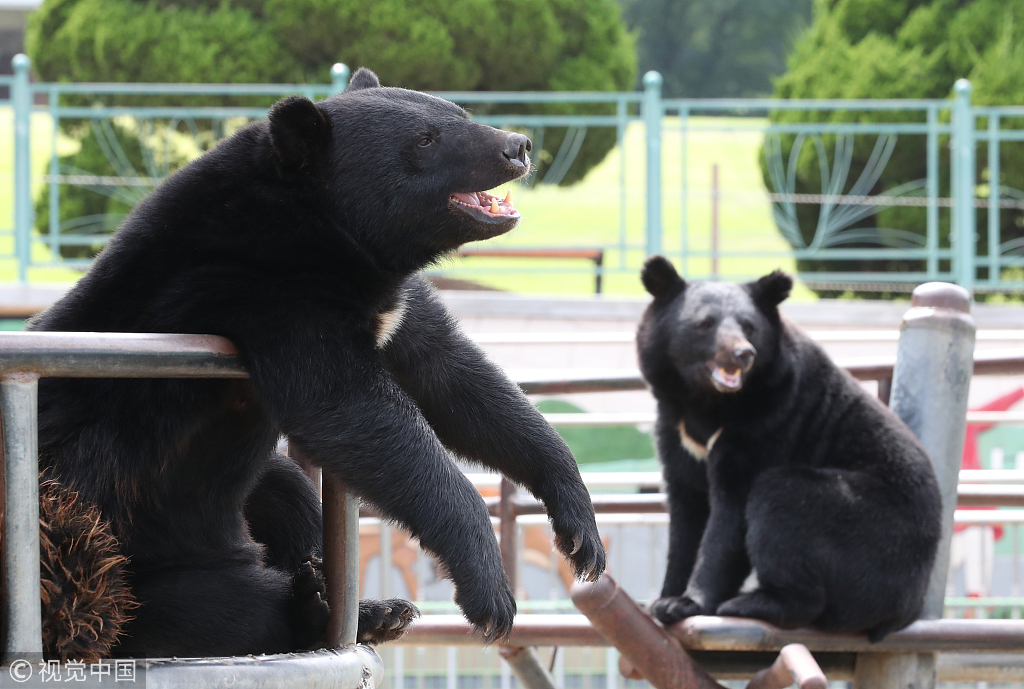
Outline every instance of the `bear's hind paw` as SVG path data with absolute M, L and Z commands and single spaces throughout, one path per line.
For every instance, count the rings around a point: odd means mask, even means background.
M 375 645 L 395 640 L 404 635 L 412 621 L 420 615 L 420 611 L 411 603 L 402 599 L 393 598 L 385 600 L 366 599 L 359 602 L 359 610 L 357 642 Z
M 323 644 L 330 615 L 330 609 L 326 599 L 326 587 L 322 572 L 322 564 L 319 558 L 312 557 L 300 565 L 294 576 L 293 583 L 293 606 L 292 611 L 296 647 L 301 648 L 315 648 Z

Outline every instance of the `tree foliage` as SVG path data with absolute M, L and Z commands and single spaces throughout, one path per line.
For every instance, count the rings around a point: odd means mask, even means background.
M 588 91 L 629 90 L 636 81 L 636 56 L 631 35 L 627 31 L 615 0 L 356 0 L 46 0 L 30 19 L 25 43 L 37 74 L 45 81 L 189 83 L 325 83 L 334 62 L 373 68 L 384 84 L 423 90 L 494 91 L 555 90 Z M 615 131 L 591 128 L 561 184 L 577 182 L 615 146 Z M 550 128 L 544 132 L 544 150 L 533 151 L 541 179 L 567 135 L 566 129 Z M 73 156 L 61 162 L 99 174 L 117 174 L 111 169 L 94 169 L 96 146 L 84 140 L 80 159 Z M 531 107 L 533 112 L 614 114 L 614 106 L 554 105 Z M 200 105 L 200 100 L 179 98 L 163 102 Z M 139 102 L 137 97 L 118 97 L 121 103 Z M 485 106 L 475 106 L 476 112 L 495 112 Z M 93 192 L 67 189 L 69 195 Z
M 948 98 L 957 79 L 968 78 L 974 86 L 974 104 L 1019 104 L 1024 102 L 1024 0 L 816 0 L 814 23 L 795 45 L 785 74 L 776 80 L 775 96 L 786 98 Z M 925 211 L 920 208 L 897 207 L 881 209 L 850 227 L 877 233 L 875 242 L 848 243 L 843 246 L 920 246 L 925 233 Z M 927 177 L 924 137 L 906 135 L 894 146 L 890 160 L 868 193 L 880 194 Z M 921 113 L 817 112 L 780 111 L 771 116 L 774 122 L 823 121 L 924 121 Z M 854 265 L 849 262 L 801 262 L 800 270 L 872 270 L 897 271 L 922 270 L 920 261 L 867 261 Z M 821 193 L 821 178 L 818 153 L 806 145 L 796 165 L 796 193 Z M 999 183 L 1005 189 L 1024 190 L 1024 162 L 1013 144 L 1002 145 Z M 854 180 L 866 167 L 876 145 L 874 137 L 858 136 L 853 148 L 849 179 Z M 1004 209 L 1000 216 L 1003 241 L 1024 236 L 1021 212 Z M 803 241 L 809 244 L 818 226 L 817 206 L 798 207 L 799 226 Z M 940 195 L 949 195 L 948 138 L 941 138 Z M 984 147 L 979 147 L 978 182 L 990 182 Z M 949 213 L 941 214 L 940 242 L 949 246 Z M 782 159 L 787 160 L 795 137 L 782 137 Z M 825 139 L 831 165 L 835 163 L 835 138 Z M 980 232 L 978 251 L 984 255 L 986 240 Z M 979 228 L 988 223 L 983 210 L 978 217 Z M 767 167 L 764 174 L 771 187 Z
M 765 95 L 772 91 L 771 79 L 785 71 L 785 59 L 795 37 L 810 23 L 812 0 L 622 0 L 627 25 L 638 33 L 638 54 L 641 71 L 656 70 L 663 74 L 665 94 L 674 97 L 744 97 Z

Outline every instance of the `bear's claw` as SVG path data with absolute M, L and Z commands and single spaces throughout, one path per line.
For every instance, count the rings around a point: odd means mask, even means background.
M 651 602 L 649 606 L 650 614 L 665 625 L 672 624 L 688 617 L 704 614 L 706 613 L 699 604 L 686 595 L 659 598 Z
M 322 561 L 316 557 L 312 557 L 301 563 L 294 575 L 292 592 L 294 604 L 292 610 L 293 627 L 295 631 L 295 643 L 298 648 L 315 648 L 323 644 L 330 615 L 330 609 L 326 599 L 326 587 L 322 572 Z
M 357 642 L 375 645 L 396 640 L 405 634 L 412 621 L 420 616 L 420 612 L 416 606 L 409 602 L 402 599 L 394 599 L 380 600 L 369 599 L 360 601 L 357 637 Z

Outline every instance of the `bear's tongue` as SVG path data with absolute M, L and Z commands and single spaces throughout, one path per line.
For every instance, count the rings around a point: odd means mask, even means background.
M 461 192 L 452 194 L 450 198 L 456 202 L 463 205 L 476 208 L 490 215 L 500 216 L 517 214 L 517 212 L 511 200 L 511 192 L 509 189 L 504 199 L 485 192 Z
M 722 367 L 715 367 L 712 373 L 712 379 L 724 388 L 731 390 L 740 389 L 742 373 L 740 369 L 734 369 L 728 370 Z

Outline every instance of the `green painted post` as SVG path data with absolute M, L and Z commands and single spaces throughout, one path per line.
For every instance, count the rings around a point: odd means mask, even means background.
M 988 283 L 993 286 L 999 284 L 1001 271 L 1000 262 L 1000 224 L 1001 214 L 999 202 L 1001 197 L 1000 170 L 1000 118 L 998 114 L 990 113 L 988 131 L 989 136 L 988 149 L 989 181 L 988 228 Z
M 939 271 L 939 209 L 938 205 L 939 189 L 939 140 L 938 129 L 939 121 L 937 108 L 933 106 L 928 108 L 927 120 L 928 130 L 926 147 L 927 167 L 927 200 L 926 223 L 927 273 L 929 280 L 937 280 Z
M 646 135 L 647 186 L 646 200 L 647 204 L 646 251 L 648 256 L 661 253 L 662 245 L 661 196 L 661 124 L 663 109 L 661 98 L 662 76 L 657 71 L 649 71 L 643 76 L 644 94 L 643 107 Z
M 953 149 L 956 165 L 953 206 L 954 216 L 954 239 L 953 254 L 956 267 L 957 282 L 973 296 L 976 269 L 975 264 L 976 241 L 975 184 L 976 177 L 975 120 L 971 105 L 972 85 L 967 79 L 958 79 L 954 86 Z
M 30 139 L 31 97 L 29 83 L 30 58 L 23 54 L 18 54 L 12 60 L 14 79 L 11 90 L 11 99 L 14 115 L 14 212 L 15 252 L 18 262 L 18 278 L 22 283 L 27 281 L 27 269 L 30 259 L 30 235 L 33 218 L 33 209 L 31 195 Z
M 341 93 L 346 89 L 350 74 L 350 70 L 348 66 L 342 63 L 336 63 L 330 68 L 330 73 L 334 95 Z

